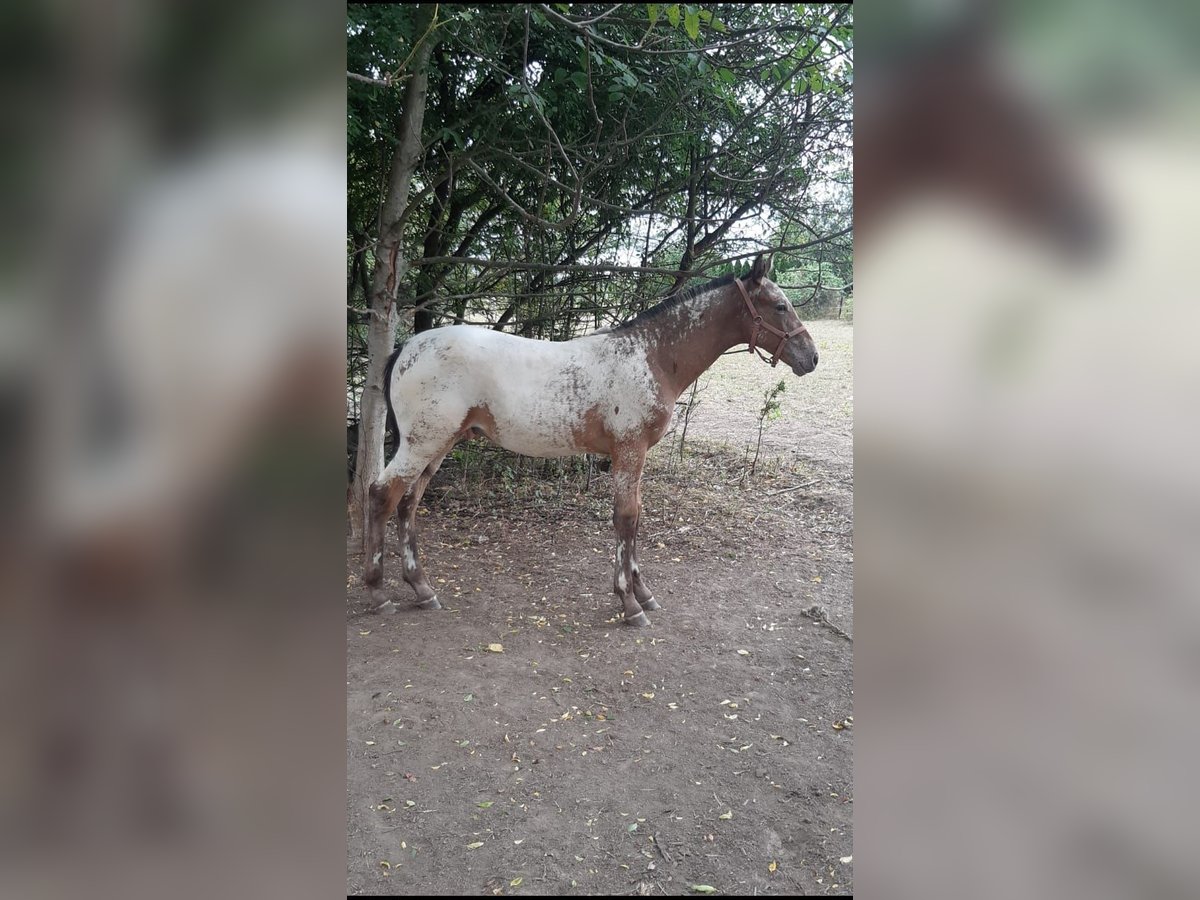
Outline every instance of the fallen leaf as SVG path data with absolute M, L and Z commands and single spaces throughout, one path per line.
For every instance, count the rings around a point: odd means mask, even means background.
M 515 887 L 519 886 L 523 881 L 523 877 L 518 877 L 510 880 L 510 886 Z
M 491 805 L 493 805 L 494 801 L 484 801 L 476 804 L 479 807 L 485 809 L 490 808 Z
M 718 816 L 719 819 L 724 820 L 728 820 L 732 819 L 733 815 L 731 809 L 725 813 Z
M 483 846 L 483 842 L 476 842 L 466 845 L 468 849 L 476 849 Z
M 416 806 L 415 801 L 409 800 L 405 800 L 405 804 L 407 807 L 411 807 Z
M 717 889 L 709 885 L 700 884 L 696 885 L 691 885 L 690 889 L 695 892 L 707 894 L 715 893 Z
M 654 699 L 656 693 L 652 692 L 647 693 L 642 693 L 641 696 L 646 699 Z
M 852 862 L 853 856 L 851 855 L 849 856 L 841 857 L 840 862 L 844 864 L 848 864 Z
M 489 652 L 498 653 L 502 653 L 504 648 L 501 643 L 490 643 L 486 648 Z
M 749 651 L 744 649 L 740 649 L 738 650 L 737 651 L 738 655 L 746 656 L 749 655 Z
M 774 873 L 777 869 L 777 861 L 772 861 L 768 867 L 768 872 Z

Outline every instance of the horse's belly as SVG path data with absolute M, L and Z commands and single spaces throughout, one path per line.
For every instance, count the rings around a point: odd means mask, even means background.
M 498 437 L 494 441 L 507 450 L 526 456 L 537 457 L 557 457 L 575 455 L 586 451 L 573 445 L 566 445 L 543 440 L 534 440 L 526 438 Z
M 557 457 L 573 455 L 586 452 L 586 448 L 579 446 L 573 429 L 565 425 L 524 423 L 517 419 L 509 419 L 504 421 L 498 421 L 489 437 L 503 448 L 522 455 L 537 457 Z

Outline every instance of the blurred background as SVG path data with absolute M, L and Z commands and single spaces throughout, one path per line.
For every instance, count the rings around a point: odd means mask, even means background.
M 865 896 L 1184 897 L 1200 893 L 1200 864 L 1192 819 L 1200 725 L 1194 713 L 1200 681 L 1200 362 L 1193 249 L 1200 170 L 1200 14 L 1191 3 L 856 3 L 859 38 L 856 95 L 856 296 L 859 304 L 856 416 L 857 599 L 856 890 Z
M 118 896 L 332 896 L 344 884 L 344 471 L 343 450 L 345 159 L 343 10 L 309 3 L 165 4 L 123 0 L 94 4 L 43 2 L 6 6 L 3 12 L 5 194 L 0 289 L 0 418 L 3 436 L 0 577 L 0 896 L 68 896 L 80 891 Z

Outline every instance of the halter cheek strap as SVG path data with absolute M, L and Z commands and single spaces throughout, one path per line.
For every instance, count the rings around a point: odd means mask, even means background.
M 803 323 L 787 333 L 765 322 L 755 307 L 740 279 L 735 278 L 735 282 L 750 313 L 753 323 L 753 328 L 749 341 L 749 351 L 758 354 L 763 361 L 769 361 L 772 367 L 776 366 L 787 343 L 794 337 L 808 332 Z M 766 330 L 778 336 L 780 340 L 775 352 L 769 360 L 758 348 L 758 341 L 760 330 Z

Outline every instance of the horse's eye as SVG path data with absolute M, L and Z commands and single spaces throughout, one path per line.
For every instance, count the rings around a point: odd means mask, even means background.
M 776 307 L 777 311 L 783 312 L 787 310 L 789 304 L 785 302 L 779 302 Z

